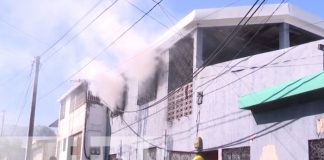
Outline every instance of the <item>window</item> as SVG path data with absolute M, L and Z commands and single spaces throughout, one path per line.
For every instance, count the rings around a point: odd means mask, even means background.
M 117 154 L 110 154 L 109 156 L 109 160 L 117 160 Z
M 57 145 L 55 146 L 57 146 L 56 151 L 56 157 L 58 157 L 59 159 L 60 155 L 61 149 L 60 151 L 61 147 L 61 141 L 57 141 Z
M 146 149 L 143 150 L 143 159 L 146 160 L 156 160 L 156 154 L 157 150 L 155 146 L 154 148 L 150 148 Z
M 70 137 L 71 142 L 72 140 L 71 144 L 72 144 L 70 152 L 71 152 L 72 160 L 73 158 L 80 159 L 81 153 L 82 136 L 82 132 L 80 133 L 79 133 L 75 135 Z
M 167 120 L 170 121 L 192 114 L 192 92 L 193 94 L 192 85 L 193 63 L 193 39 L 190 37 L 185 37 L 177 42 L 170 48 L 169 53 L 169 65 L 168 88 L 168 93 L 176 90 L 179 91 L 168 97 L 168 111 Z
M 63 152 L 66 151 L 66 138 L 63 139 L 63 145 L 62 143 L 63 147 L 62 145 L 63 151 Z
M 82 105 L 86 103 L 86 90 L 84 86 L 82 85 L 80 86 L 71 93 L 71 98 L 70 113 L 82 106 Z
M 61 105 L 60 114 L 60 120 L 64 119 L 65 117 L 66 104 L 66 100 L 65 99 L 61 101 Z
M 309 160 L 320 160 L 324 159 L 324 139 L 318 139 L 314 140 L 309 140 L 308 142 L 309 148 L 308 153 L 309 151 Z
M 214 151 L 209 151 L 203 152 L 201 153 L 204 159 L 207 160 L 218 160 L 218 150 L 212 150 Z
M 238 148 L 231 148 L 223 149 L 222 152 L 222 160 L 250 160 L 250 147 L 240 147 Z
M 193 158 L 195 154 L 190 152 L 183 152 L 174 151 L 170 152 L 169 156 L 170 158 L 168 159 L 173 160 L 189 160 L 193 159 Z
M 169 66 L 168 87 L 168 92 L 170 92 L 184 85 L 187 81 L 188 84 L 191 78 L 192 80 L 193 68 L 193 39 L 190 37 L 185 37 L 179 41 L 173 46 L 169 49 Z
M 140 83 L 138 87 L 138 95 L 137 104 L 139 105 L 143 105 L 155 99 L 156 99 L 157 95 L 158 79 L 158 71 L 156 71 L 155 75 L 152 77 L 146 79 L 145 81 L 141 82 Z

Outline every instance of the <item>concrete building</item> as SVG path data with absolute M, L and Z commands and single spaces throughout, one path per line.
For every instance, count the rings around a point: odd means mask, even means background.
M 272 4 L 263 6 L 248 22 L 246 26 L 241 26 L 233 38 L 222 48 L 224 42 L 247 12 L 251 6 L 195 10 L 168 31 L 152 49 L 159 53 L 165 65 L 161 65 L 154 77 L 149 79 L 142 84 L 131 78 L 128 82 L 129 90 L 125 111 L 115 115 L 110 121 L 111 133 L 109 154 L 111 159 L 143 160 L 186 159 L 191 159 L 195 149 L 193 143 L 196 136 L 202 137 L 203 143 L 202 155 L 208 160 L 253 160 L 282 159 L 286 160 L 297 159 L 324 159 L 323 153 L 324 143 L 323 135 L 324 111 L 324 97 L 323 52 L 318 50 L 318 44 L 324 43 L 324 27 L 320 23 L 321 19 L 289 4 Z M 200 68 L 204 68 L 198 75 L 192 78 L 192 74 Z
M 58 129 L 56 151 L 56 156 L 60 160 L 77 160 L 94 159 L 98 159 L 102 160 L 107 155 L 106 143 L 105 139 L 106 135 L 110 134 L 106 126 L 109 122 L 108 112 L 107 108 L 102 105 L 98 97 L 93 96 L 88 90 L 88 83 L 84 81 L 79 82 L 60 98 L 59 101 L 61 105 L 60 110 L 60 116 L 58 122 Z
M 32 148 L 32 159 L 35 160 L 49 160 L 51 156 L 52 157 L 55 157 L 56 149 L 56 138 L 54 137 L 47 137 L 43 138 L 38 138 L 34 140 L 33 139 Z

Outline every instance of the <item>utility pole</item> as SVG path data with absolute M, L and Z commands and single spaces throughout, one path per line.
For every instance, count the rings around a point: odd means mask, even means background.
M 2 113 L 2 120 L 1 131 L 1 135 L 0 136 L 3 136 L 3 132 L 5 119 L 5 112 L 7 111 L 3 110 Z
M 27 140 L 28 138 L 26 149 L 25 160 L 31 160 L 31 153 L 33 137 L 34 126 L 35 112 L 37 96 L 37 90 L 38 80 L 39 70 L 40 62 L 40 58 L 38 55 L 36 58 L 35 56 L 35 61 L 36 65 L 35 66 L 35 72 L 33 86 L 32 102 L 31 105 L 30 119 L 29 124 L 28 135 Z

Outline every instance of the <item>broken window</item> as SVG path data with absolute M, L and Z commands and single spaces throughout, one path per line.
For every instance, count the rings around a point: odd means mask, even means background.
M 157 149 L 155 146 L 154 148 L 150 148 L 146 149 L 143 150 L 143 160 L 156 160 L 156 155 Z
M 141 84 L 138 85 L 138 95 L 137 104 L 139 105 L 143 105 L 151 101 L 156 99 L 157 95 L 158 79 L 158 71 L 155 72 L 154 76 L 148 78 L 144 81 L 139 83 Z
M 193 63 L 193 39 L 190 37 L 186 37 L 177 42 L 174 46 L 170 48 L 169 53 L 169 65 L 168 88 L 168 92 L 178 91 L 168 97 L 168 113 L 167 120 L 169 121 L 183 117 L 192 114 L 192 92 L 193 94 L 192 85 Z
M 60 114 L 60 120 L 64 119 L 65 117 L 66 104 L 66 100 L 65 99 L 61 101 L 61 105 Z
M 223 149 L 222 152 L 222 160 L 250 160 L 250 147 L 239 147 L 237 148 L 231 148 Z

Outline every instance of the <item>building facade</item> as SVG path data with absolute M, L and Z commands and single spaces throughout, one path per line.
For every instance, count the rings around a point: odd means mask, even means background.
M 127 159 L 162 160 L 191 159 L 195 153 L 194 140 L 197 136 L 202 137 L 203 143 L 202 155 L 208 160 L 236 160 L 317 159 L 324 159 L 322 151 L 324 147 L 323 132 L 324 103 L 323 96 L 323 53 L 318 48 L 318 44 L 324 44 L 324 27 L 317 23 L 322 20 L 289 4 L 271 4 L 265 5 L 249 20 L 245 26 L 241 25 L 233 38 L 227 39 L 235 27 L 243 17 L 250 7 L 232 7 L 221 9 L 206 9 L 193 11 L 162 37 L 160 43 L 153 47 L 160 56 L 165 65 L 157 69 L 156 78 L 151 78 L 144 82 L 147 87 L 141 87 L 140 82 L 129 81 L 128 100 L 125 111 L 111 119 L 110 159 Z
M 58 122 L 58 128 L 56 150 L 56 157 L 60 160 L 74 160 L 97 159 L 103 160 L 108 155 L 108 151 L 106 147 L 106 141 L 105 137 L 109 134 L 109 130 L 107 130 L 109 122 L 108 111 L 107 107 L 103 106 L 100 101 L 98 97 L 93 96 L 88 89 L 88 83 L 84 81 L 79 82 L 73 87 L 64 95 L 59 99 L 61 105 L 60 110 L 60 116 Z

